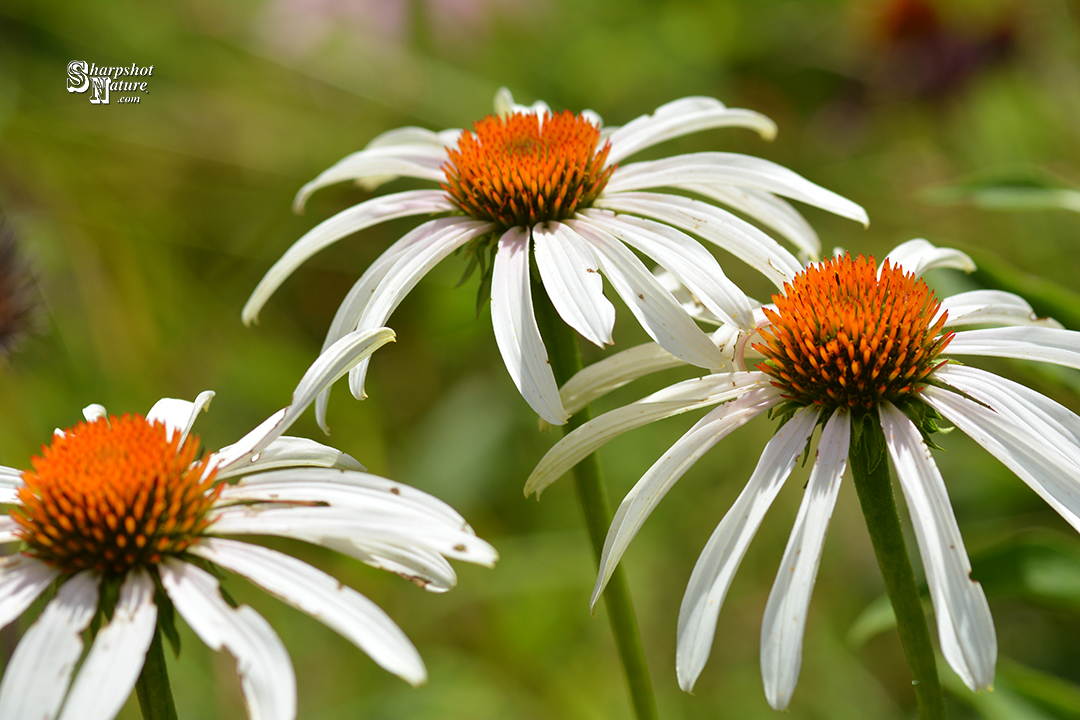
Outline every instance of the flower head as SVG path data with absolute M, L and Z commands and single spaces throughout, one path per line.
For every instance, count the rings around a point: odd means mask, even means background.
M 781 195 L 866 223 L 862 208 L 780 166 L 761 159 L 730 153 L 694 153 L 653 161 L 621 164 L 626 157 L 666 140 L 709 128 L 741 126 L 771 138 L 777 130 L 768 118 L 748 110 L 732 109 L 711 98 L 691 97 L 672 102 L 621 127 L 603 127 L 596 113 L 554 113 L 543 103 L 522 107 L 503 89 L 496 95 L 495 114 L 476 122 L 472 131 L 402 128 L 381 135 L 304 186 L 296 197 L 297 210 L 317 188 L 350 179 L 369 191 L 399 176 L 439 182 L 441 189 L 403 192 L 369 199 L 321 223 L 296 242 L 266 274 L 243 309 L 244 322 L 252 322 L 270 295 L 305 259 L 346 235 L 394 218 L 437 214 L 390 247 L 361 277 L 341 305 L 327 335 L 326 347 L 349 330 L 382 325 L 408 292 L 439 261 L 462 248 L 471 260 L 467 272 L 480 269 L 482 293 L 490 292 L 493 327 L 504 362 L 521 394 L 545 421 L 561 425 L 567 419 L 534 315 L 530 287 L 533 265 L 554 308 L 566 323 L 596 345 L 611 344 L 615 310 L 604 294 L 605 277 L 654 341 L 687 363 L 712 369 L 722 366 L 725 359 L 634 252 L 651 257 L 697 294 L 716 316 L 746 330 L 753 326 L 752 306 L 699 240 L 724 248 L 765 274 L 780 287 L 803 267 L 797 258 L 763 231 L 716 204 L 727 205 L 787 237 L 803 255 L 818 255 L 818 236 Z M 354 396 L 364 397 L 365 362 L 349 373 Z M 321 424 L 328 396 L 317 401 L 316 412 Z M 670 187 L 698 197 L 654 191 Z
M 236 443 L 203 457 L 190 430 L 199 413 L 209 405 L 214 393 L 206 391 L 193 402 L 163 398 L 145 415 L 110 416 L 97 404 L 84 409 L 85 421 L 57 434 L 26 472 L 0 466 L 0 501 L 12 504 L 11 517 L 0 517 L 0 542 L 20 542 L 20 552 L 0 559 L 0 626 L 15 620 L 52 583 L 60 589 L 19 643 L 0 683 L 0 717 L 114 718 L 132 691 L 158 623 L 171 624 L 172 612 L 159 612 L 159 604 L 168 603 L 209 647 L 233 653 L 252 717 L 292 720 L 296 713 L 296 679 L 286 650 L 268 623 L 250 607 L 228 605 L 207 565 L 233 571 L 331 627 L 369 654 L 376 663 L 415 685 L 427 679 L 422 660 L 405 635 L 381 609 L 331 576 L 287 554 L 224 536 L 256 534 L 290 537 L 325 546 L 409 578 L 432 591 L 446 591 L 457 581 L 446 557 L 491 565 L 498 556 L 451 507 L 416 489 L 365 473 L 352 457 L 315 442 L 282 434 L 322 389 L 394 335 L 386 328 L 350 334 L 319 358 L 298 385 L 291 403 Z M 101 612 L 104 621 L 73 682 L 72 674 L 83 648 L 82 633 Z M 108 585 L 118 599 L 111 610 L 102 598 Z
M 718 614 L 735 572 L 764 515 L 818 427 L 822 427 L 810 480 L 766 607 L 761 642 L 761 663 L 767 699 L 777 710 L 787 707 L 798 679 L 807 610 L 828 523 L 846 465 L 855 423 L 879 422 L 911 515 L 935 612 L 942 653 L 970 689 L 988 687 L 993 679 L 997 640 L 983 588 L 969 577 L 971 568 L 944 483 L 925 440 L 942 418 L 969 435 L 1021 478 L 1080 531 L 1080 417 L 1041 394 L 989 372 L 948 362 L 952 357 L 992 356 L 1044 361 L 1080 369 L 1080 333 L 1064 330 L 1055 321 L 1036 317 L 1027 303 L 1008 292 L 977 290 L 937 300 L 920 276 L 932 267 L 975 269 L 967 255 L 916 240 L 897 247 L 878 269 L 871 258 L 838 257 L 808 267 L 773 297 L 774 306 L 759 308 L 756 332 L 723 327 L 713 336 L 733 364 L 730 371 L 686 380 L 590 421 L 558 443 L 539 464 L 526 485 L 526 493 L 539 492 L 585 456 L 618 434 L 661 418 L 716 405 L 664 454 L 625 497 L 609 529 L 593 599 L 594 604 L 631 540 L 661 499 L 700 456 L 739 426 L 768 411 L 787 420 L 765 447 L 748 483 L 715 530 L 696 563 L 679 612 L 677 669 L 680 685 L 689 692 L 699 676 L 711 650 Z M 654 347 L 628 350 L 587 369 L 562 389 L 567 407 L 575 408 L 633 378 L 680 361 Z M 745 369 L 748 356 L 759 354 L 756 370 Z

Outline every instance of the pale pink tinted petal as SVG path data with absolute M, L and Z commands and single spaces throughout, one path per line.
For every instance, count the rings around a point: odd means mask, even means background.
M 673 138 L 708 129 L 724 127 L 741 127 L 755 130 L 767 140 L 773 139 L 777 131 L 775 123 L 765 116 L 750 110 L 728 108 L 718 100 L 706 97 L 687 97 L 660 106 L 654 113 L 636 118 L 609 135 L 612 146 L 608 162 L 613 164 L 639 151 Z
M 223 539 L 208 538 L 191 549 L 193 553 L 243 576 L 285 602 L 310 615 L 340 634 L 365 652 L 381 667 L 414 685 L 423 684 L 428 676 L 418 652 L 402 631 L 381 608 L 367 598 L 322 571 L 283 553 L 250 544 Z
M 590 242 L 597 254 L 606 277 L 649 335 L 668 351 L 687 362 L 700 367 L 715 369 L 724 367 L 725 359 L 673 296 L 656 279 L 624 244 L 604 230 L 588 223 L 573 220 L 568 222 L 580 235 Z
M 901 412 L 885 401 L 878 409 L 887 445 L 906 499 L 923 563 L 937 622 L 942 652 L 949 664 L 971 690 L 978 690 L 992 686 L 997 653 L 996 636 L 987 600 L 980 584 L 970 578 L 971 567 L 943 480 L 917 427 Z
M 589 604 L 594 607 L 624 553 L 651 513 L 674 485 L 701 456 L 732 431 L 780 402 L 780 397 L 770 388 L 763 388 L 746 394 L 713 410 L 699 421 L 672 446 L 642 477 L 624 498 L 614 516 L 606 538 L 600 562 L 599 574 Z
M 312 256 L 343 237 L 391 219 L 449 211 L 453 209 L 444 192 L 431 190 L 405 192 L 374 198 L 354 206 L 324 221 L 309 231 L 294 243 L 271 268 L 259 283 L 242 310 L 242 318 L 245 324 L 256 322 L 261 308 L 278 287 L 301 265 Z
M 684 285 L 718 318 L 749 330 L 753 325 L 751 302 L 741 290 L 727 278 L 716 259 L 697 241 L 673 227 L 647 219 L 627 215 L 617 216 L 609 212 L 588 209 L 581 215 L 590 222 L 654 260 L 669 271 Z
M 129 571 L 123 583 L 112 618 L 99 631 L 68 695 L 60 720 L 112 720 L 130 696 L 141 671 L 155 630 L 158 609 L 153 601 L 155 588 L 153 581 L 144 569 Z
M 565 424 L 568 417 L 562 406 L 548 355 L 536 322 L 531 297 L 529 259 L 529 237 L 527 229 L 516 227 L 507 231 L 500 240 L 494 263 L 491 294 L 491 315 L 496 342 L 508 372 L 522 396 L 539 416 L 553 425 Z
M 89 625 L 97 610 L 100 576 L 90 571 L 82 571 L 63 584 L 57 594 L 22 638 L 8 664 L 0 684 L 0 716 L 6 720 L 39 720 L 56 717 L 83 649 L 82 633 Z
M 846 468 L 850 439 L 851 423 L 849 413 L 838 411 L 832 415 L 822 432 L 810 478 L 766 606 L 762 626 L 761 649 L 761 667 L 766 697 L 771 707 L 777 710 L 786 710 L 797 684 L 801 666 L 803 640 L 809 606 L 829 522 L 837 499 L 842 477 Z
M 701 201 L 668 194 L 645 192 L 627 192 L 604 195 L 595 202 L 597 207 L 651 217 L 691 232 L 731 253 L 764 274 L 772 282 L 780 288 L 804 268 L 792 254 L 763 232 L 727 211 Z
M 293 720 L 296 716 L 296 684 L 294 672 L 286 649 L 268 622 L 249 606 L 231 607 L 221 597 L 217 580 L 213 576 L 189 563 L 167 558 L 159 567 L 162 584 L 178 612 L 200 639 L 214 651 L 227 650 L 236 658 L 237 668 L 251 720 Z
M 533 228 L 533 245 L 536 262 L 545 290 L 562 319 L 589 341 L 599 346 L 612 343 L 612 331 L 615 319 L 615 309 L 603 294 L 603 283 L 595 255 L 588 244 L 568 226 L 559 222 L 539 224 Z
M 59 570 L 37 560 L 21 554 L 16 554 L 0 558 L 0 627 L 4 627 L 20 616 L 59 575 Z
M 798 411 L 774 436 L 765 447 L 755 470 L 745 487 L 715 530 L 699 557 L 691 576 L 680 608 L 677 637 L 676 668 L 679 685 L 685 691 L 691 691 L 709 656 L 713 642 L 719 612 L 736 571 L 765 514 L 802 453 L 816 426 L 820 410 L 811 406 Z
M 696 378 L 678 383 L 629 405 L 618 408 L 593 419 L 573 431 L 557 443 L 540 461 L 527 480 L 524 491 L 526 496 L 535 493 L 539 496 L 545 488 L 564 474 L 585 457 L 612 439 L 628 431 L 666 417 L 730 400 L 768 384 L 768 376 L 759 372 L 726 373 Z

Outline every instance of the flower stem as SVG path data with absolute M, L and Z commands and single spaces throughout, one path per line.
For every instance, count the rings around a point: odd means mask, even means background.
M 618 651 L 627 679 L 631 702 L 636 720 L 657 720 L 658 714 L 648 668 L 628 586 L 622 568 L 616 566 L 603 595 Z M 595 560 L 599 564 L 612 515 L 597 454 L 590 454 L 571 470 L 593 548 Z M 583 367 L 577 339 L 573 330 L 562 322 L 543 290 L 533 293 L 537 320 L 548 349 L 549 357 L 557 383 L 561 386 Z M 592 418 L 587 406 L 570 418 L 563 430 L 566 435 Z
M 925 720 L 944 720 L 946 716 L 943 694 L 936 667 L 936 662 L 921 598 L 907 550 L 893 494 L 884 435 L 876 414 L 852 417 L 854 431 L 849 456 L 849 462 L 868 529 L 895 616 L 900 637 L 912 675 L 920 719 Z
M 156 627 L 141 674 L 136 684 L 136 692 L 144 720 L 178 720 L 167 674 L 160 627 Z

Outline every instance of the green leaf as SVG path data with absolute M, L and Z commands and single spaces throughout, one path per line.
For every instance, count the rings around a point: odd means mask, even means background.
M 1069 186 L 1047 173 L 1037 169 L 1023 169 L 994 176 L 972 178 L 950 186 L 934 188 L 923 192 L 923 199 L 931 203 L 951 205 L 967 204 L 983 209 L 1005 211 L 1029 211 L 1062 209 L 1080 213 L 1080 190 Z

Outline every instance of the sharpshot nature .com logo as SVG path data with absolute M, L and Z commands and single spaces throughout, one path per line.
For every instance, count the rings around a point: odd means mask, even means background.
M 134 63 L 129 66 L 115 67 L 98 65 L 80 60 L 70 61 L 67 67 L 67 92 L 72 93 L 84 93 L 90 91 L 89 102 L 96 105 L 103 104 L 110 104 L 110 93 L 149 93 L 148 82 L 145 78 L 152 76 L 154 66 L 139 66 Z M 116 96 L 115 101 L 119 103 L 140 103 L 140 94 Z

